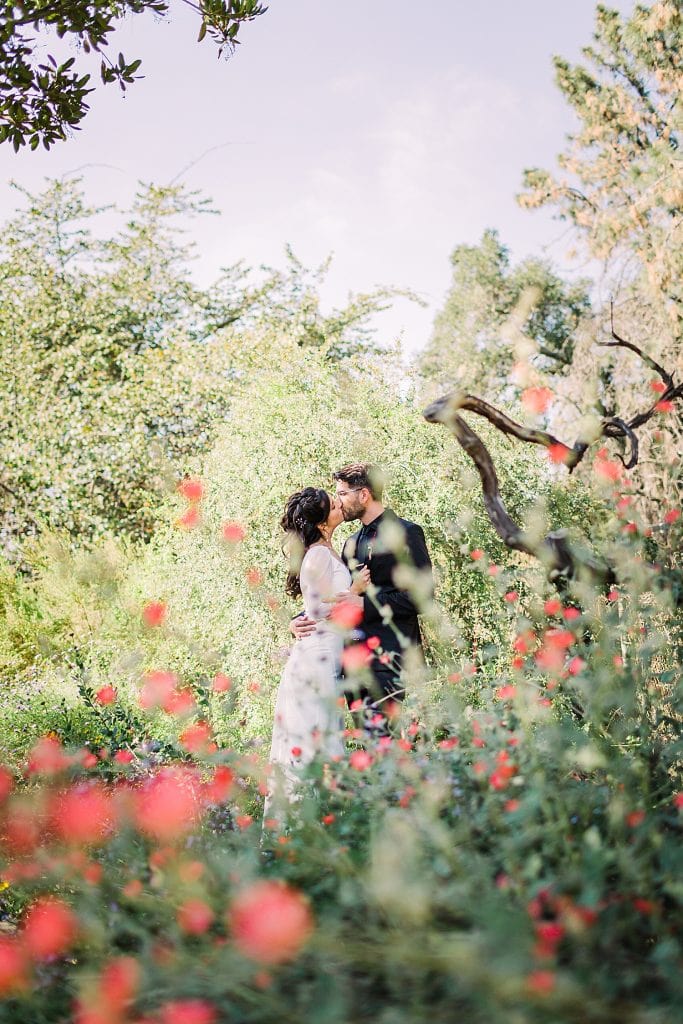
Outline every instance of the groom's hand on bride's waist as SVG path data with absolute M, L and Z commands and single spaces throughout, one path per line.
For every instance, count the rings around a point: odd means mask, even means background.
M 301 640 L 315 632 L 316 628 L 316 621 L 307 617 L 305 614 L 300 614 L 291 620 L 289 628 L 292 634 L 296 640 Z

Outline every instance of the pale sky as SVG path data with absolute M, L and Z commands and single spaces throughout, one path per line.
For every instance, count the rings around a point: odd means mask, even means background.
M 566 228 L 544 212 L 526 213 L 514 203 L 524 166 L 551 166 L 574 122 L 554 83 L 551 57 L 555 52 L 574 60 L 591 38 L 595 16 L 593 0 L 432 0 L 429 4 L 400 0 L 273 0 L 269 12 L 245 29 L 235 57 L 219 61 L 209 39 L 197 45 L 198 18 L 178 0 L 171 0 L 171 20 L 157 22 L 150 14 L 132 17 L 110 44 L 111 56 L 141 57 L 144 76 L 123 96 L 115 85 L 98 88 L 80 133 L 50 150 L 16 154 L 6 145 L 0 146 L 0 216 L 3 221 L 16 210 L 19 196 L 6 185 L 11 177 L 31 190 L 40 190 L 45 179 L 76 171 L 84 175 L 89 200 L 128 204 L 139 180 L 166 183 L 180 175 L 183 181 L 211 197 L 223 216 L 199 218 L 187 226 L 198 246 L 197 279 L 208 284 L 220 268 L 243 258 L 247 263 L 280 265 L 285 242 L 310 266 L 335 253 L 324 297 L 326 304 L 342 304 L 348 293 L 388 284 L 414 289 L 429 303 L 424 311 L 403 300 L 378 320 L 381 340 L 390 342 L 401 334 L 409 352 L 425 343 L 450 279 L 449 254 L 457 243 L 476 243 L 486 227 L 496 227 L 516 260 L 531 254 L 548 256 L 568 274 L 583 272 L 568 265 Z M 633 4 L 622 0 L 615 5 L 628 12 Z

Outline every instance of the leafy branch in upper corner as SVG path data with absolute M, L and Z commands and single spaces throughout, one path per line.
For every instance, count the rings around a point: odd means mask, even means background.
M 43 62 L 38 56 L 46 32 L 76 44 L 82 54 L 100 54 L 100 76 L 103 83 L 117 82 L 123 91 L 136 79 L 141 59 L 127 60 L 121 52 L 113 62 L 106 51 L 112 34 L 127 15 L 136 15 L 148 10 L 161 17 L 168 15 L 168 0 L 49 0 L 16 0 L 0 7 L 0 142 L 10 142 L 15 151 L 28 144 L 33 151 L 41 144 L 48 150 L 55 142 L 66 139 L 69 131 L 78 130 L 89 109 L 87 97 L 93 90 L 90 72 L 82 73 L 76 66 L 76 57 L 70 57 L 61 63 L 50 53 Z M 239 43 L 238 34 L 243 24 L 252 21 L 268 9 L 257 0 L 182 0 L 201 17 L 200 42 L 207 34 L 219 46 L 219 54 L 230 55 Z

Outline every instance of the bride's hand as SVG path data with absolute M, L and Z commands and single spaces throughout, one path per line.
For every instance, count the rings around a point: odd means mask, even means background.
M 354 575 L 354 578 L 350 588 L 351 594 L 361 595 L 365 593 L 371 581 L 369 568 L 365 565 L 361 565 Z

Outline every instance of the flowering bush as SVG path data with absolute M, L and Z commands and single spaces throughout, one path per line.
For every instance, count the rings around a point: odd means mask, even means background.
M 626 1020 L 664 1020 L 676 1003 L 681 951 L 676 912 L 681 865 L 679 748 L 681 632 L 674 573 L 651 561 L 648 537 L 620 530 L 616 520 L 607 547 L 619 580 L 607 596 L 578 581 L 561 600 L 549 593 L 499 604 L 513 638 L 488 679 L 456 657 L 431 700 L 422 698 L 416 684 L 393 737 L 351 746 L 341 761 L 310 765 L 284 827 L 278 818 L 261 823 L 266 758 L 212 746 L 207 731 L 173 765 L 113 758 L 108 750 L 66 749 L 54 738 L 35 743 L 20 777 L 1 771 L 3 893 L 7 926 L 0 942 L 0 1020 L 21 1024 L 72 1020 L 81 1024 L 121 1024 L 235 1020 L 273 1023 L 285 1016 L 324 1021 L 451 1019 L 454 1009 L 469 1021 L 611 1021 L 616 1004 Z M 486 551 L 473 570 L 489 578 Z

